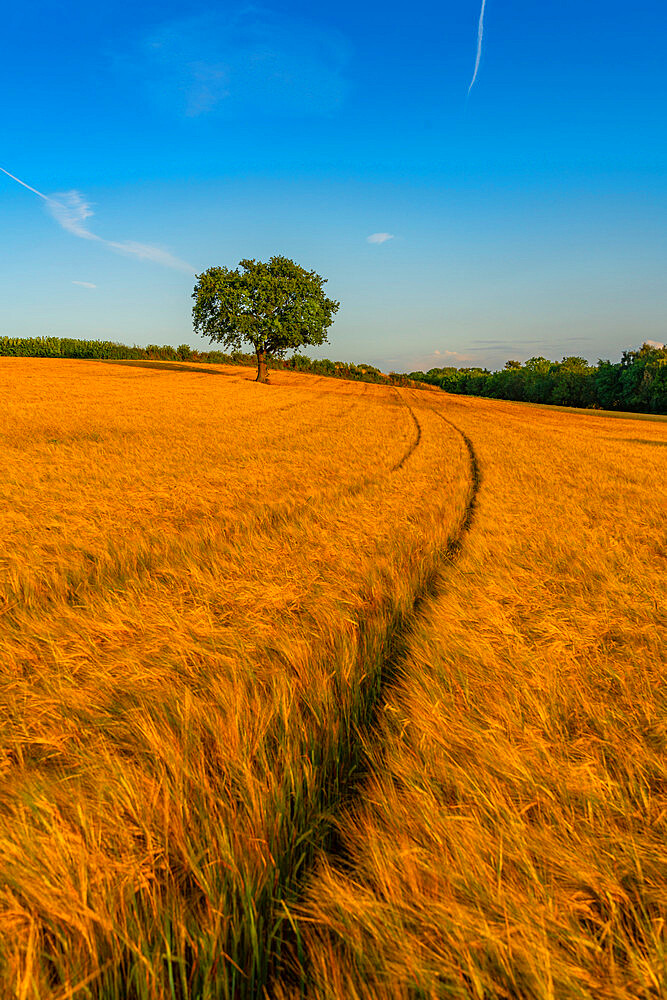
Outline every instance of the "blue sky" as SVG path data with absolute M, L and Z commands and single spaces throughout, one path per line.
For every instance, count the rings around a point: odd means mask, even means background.
M 480 64 L 472 91 L 481 4 L 475 0 L 414 5 L 342 0 L 330 9 L 303 2 L 193 6 L 177 2 L 27 2 L 4 12 L 0 56 L 3 100 L 0 165 L 33 190 L 0 173 L 0 336 L 62 335 L 209 347 L 192 332 L 190 299 L 195 274 L 213 265 L 235 266 L 241 258 L 284 254 L 328 277 L 327 292 L 342 302 L 327 345 L 313 355 L 375 363 L 386 371 L 473 364 L 497 367 L 509 358 L 580 356 L 616 358 L 622 349 L 666 340 L 667 16 L 658 0 L 634 2 L 486 0 Z

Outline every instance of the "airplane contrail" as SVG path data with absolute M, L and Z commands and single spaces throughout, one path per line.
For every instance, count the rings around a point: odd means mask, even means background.
M 1 171 L 21 185 L 30 191 L 34 193 L 46 201 L 50 200 L 47 196 L 40 192 L 23 181 L 5 169 L 0 166 L 0 171 Z
M 100 243 L 119 253 L 151 261 L 170 268 L 190 273 L 194 270 L 189 264 L 177 258 L 167 251 L 161 248 L 132 241 L 120 242 L 105 239 L 90 231 L 85 221 L 94 214 L 90 205 L 79 191 L 72 190 L 51 195 L 46 195 L 12 174 L 1 166 L 0 171 L 43 200 L 49 213 L 61 227 L 71 234 L 80 238 Z
M 469 94 L 475 82 L 477 75 L 480 63 L 482 48 L 484 25 L 484 20 L 486 0 L 482 0 L 478 29 L 478 41 L 475 65 L 472 79 L 468 89 L 468 94 Z

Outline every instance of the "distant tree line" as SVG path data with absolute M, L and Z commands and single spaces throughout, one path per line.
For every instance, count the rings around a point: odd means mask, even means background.
M 176 348 L 169 345 L 128 346 L 114 342 L 51 337 L 23 338 L 0 337 L 0 356 L 71 358 L 99 360 L 140 360 L 185 361 L 253 367 L 256 363 L 255 353 L 211 351 L 200 351 L 183 344 Z M 284 369 L 351 380 L 423 388 L 431 388 L 427 381 L 418 383 L 406 375 L 393 372 L 387 376 L 370 364 L 314 359 L 302 354 L 296 353 L 286 359 L 267 357 L 267 367 L 274 369 Z
M 645 343 L 639 351 L 624 350 L 621 360 L 615 364 L 608 360 L 600 360 L 597 365 L 590 365 L 582 357 L 566 357 L 560 362 L 554 362 L 542 357 L 534 357 L 522 364 L 518 361 L 507 361 L 503 369 L 495 372 L 477 367 L 465 368 L 445 367 L 409 373 L 409 380 L 435 385 L 448 392 L 508 400 L 578 407 L 653 413 L 667 413 L 667 348 L 653 346 Z
M 524 363 L 508 360 L 503 369 L 495 372 L 477 367 L 465 368 L 445 367 L 403 374 L 392 372 L 387 376 L 371 365 L 311 358 L 297 352 L 287 359 L 267 358 L 267 366 L 273 369 L 284 369 L 352 380 L 404 386 L 441 389 L 453 393 L 528 402 L 635 412 L 667 414 L 667 349 L 646 344 L 638 351 L 625 351 L 617 364 L 603 359 L 593 366 L 581 357 L 566 357 L 559 363 L 535 356 Z M 128 346 L 114 342 L 51 337 L 23 338 L 0 337 L 0 356 L 7 356 L 126 360 L 186 361 L 253 367 L 256 363 L 255 353 L 200 351 L 183 344 L 176 348 L 169 345 Z
M 327 359 L 313 359 L 303 354 L 296 353 L 286 360 L 274 362 L 274 367 L 320 375 L 374 383 L 399 385 L 417 388 L 426 387 L 426 383 L 420 383 L 404 374 L 393 372 L 385 374 L 375 367 L 366 363 L 355 364 L 350 362 L 334 361 Z

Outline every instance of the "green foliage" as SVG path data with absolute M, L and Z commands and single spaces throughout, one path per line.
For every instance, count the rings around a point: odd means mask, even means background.
M 639 351 L 625 351 L 618 367 L 618 388 L 622 408 L 631 410 L 661 413 L 667 411 L 667 348 L 659 348 L 645 343 Z
M 310 371 L 312 366 L 312 361 L 308 356 L 295 353 L 290 360 L 290 369 L 298 371 Z
M 152 360 L 161 360 L 170 361 L 177 360 L 177 352 L 169 345 L 164 345 L 160 347 L 156 345 L 148 345 L 146 348 L 146 356 Z
M 72 358 L 105 359 L 140 359 L 148 356 L 143 348 L 126 346 L 115 342 L 49 337 L 25 338 L 15 338 L 1 337 L 0 342 L 0 356 Z
M 182 361 L 187 361 L 192 360 L 192 352 L 188 344 L 180 344 L 176 350 L 176 354 L 178 359 Z
M 316 360 L 311 363 L 311 370 L 316 374 L 334 377 L 338 374 L 335 363 L 327 359 L 319 359 L 321 360 Z
M 242 260 L 237 269 L 213 267 L 198 276 L 194 291 L 193 321 L 196 332 L 230 348 L 239 350 L 244 342 L 250 343 L 258 355 L 281 356 L 286 350 L 325 343 L 327 331 L 340 304 L 325 296 L 323 290 L 325 280 L 313 271 L 307 271 L 286 257 L 274 256 L 267 263 L 250 259 Z
M 551 396 L 550 402 L 561 405 L 566 405 L 578 407 L 586 407 L 594 403 L 595 399 L 594 386 L 592 380 L 595 370 L 589 366 L 585 359 L 578 357 L 565 357 L 559 365 L 554 366 Z
M 640 351 L 625 351 L 619 364 L 601 360 L 593 367 L 584 358 L 573 356 L 563 358 L 561 362 L 554 362 L 542 357 L 533 357 L 523 364 L 510 360 L 501 371 L 494 372 L 478 368 L 434 369 L 427 373 L 413 372 L 409 378 L 438 385 L 447 392 L 504 399 L 578 407 L 653 413 L 667 413 L 667 348 L 644 344 Z
M 527 360 L 523 366 L 524 394 L 525 400 L 531 402 L 539 402 L 548 398 L 550 389 L 551 370 L 553 366 L 552 362 L 540 355 Z

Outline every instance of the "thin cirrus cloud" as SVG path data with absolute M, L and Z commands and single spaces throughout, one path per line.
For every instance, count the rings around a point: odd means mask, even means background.
M 382 244 L 386 242 L 395 238 L 394 235 L 386 232 L 379 232 L 369 235 L 367 238 L 367 242 L 370 244 Z
M 424 363 L 432 363 L 432 367 L 446 367 L 452 365 L 453 362 L 462 362 L 472 360 L 468 354 L 450 350 L 441 350 L 437 349 L 430 354 L 422 357 Z
M 387 357 L 378 359 L 380 364 L 387 366 L 395 365 L 399 366 L 399 370 L 408 371 L 427 371 L 433 368 L 454 367 L 459 363 L 472 360 L 469 355 L 458 351 L 437 349 L 428 354 L 402 354 L 396 357 Z
M 93 289 L 98 288 L 96 284 L 91 282 L 78 280 L 72 280 L 72 284 L 85 288 L 89 289 Z
M 470 93 L 477 77 L 482 53 L 482 49 L 484 30 L 484 21 L 486 0 L 482 0 L 478 26 L 478 32 L 476 57 L 472 79 L 468 89 L 468 95 Z
M 176 257 L 164 249 L 150 245 L 132 241 L 119 242 L 108 240 L 90 231 L 86 221 L 94 214 L 90 205 L 79 191 L 73 190 L 46 195 L 0 166 L 0 171 L 44 201 L 47 210 L 52 217 L 65 231 L 79 238 L 100 243 L 121 254 L 153 262 L 166 267 L 190 273 L 194 270 L 192 266 Z
M 124 75 L 140 79 L 142 86 L 163 109 L 190 118 L 212 115 L 232 118 L 251 110 L 266 115 L 294 116 L 330 114 L 342 104 L 348 91 L 346 68 L 349 57 L 349 45 L 341 32 L 313 21 L 278 14 L 247 4 L 235 11 L 215 10 L 163 24 L 116 61 L 117 69 Z

